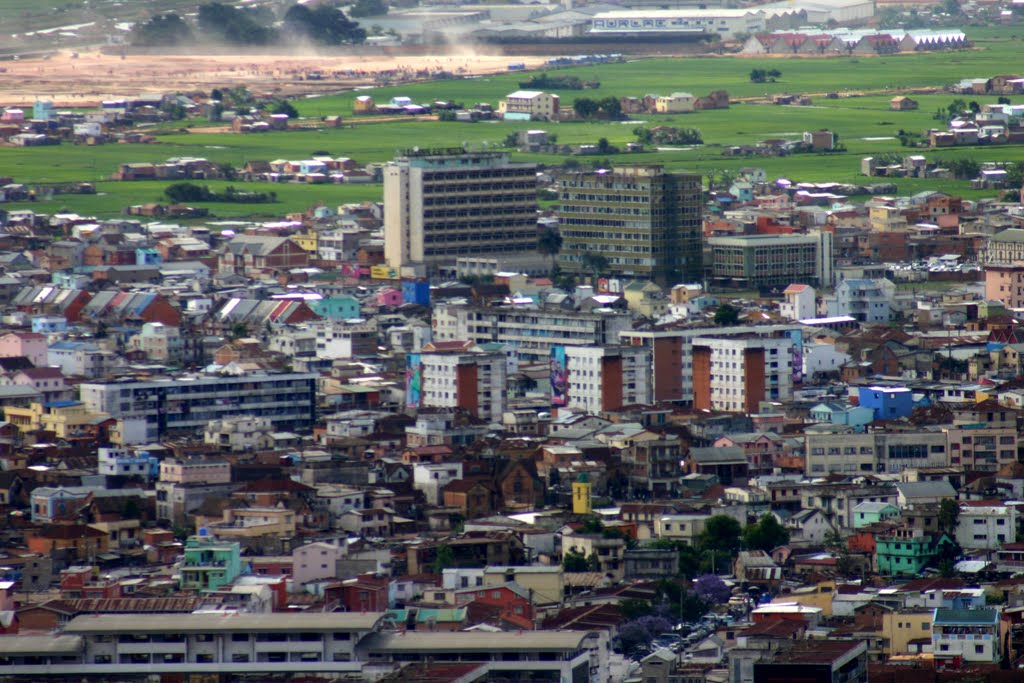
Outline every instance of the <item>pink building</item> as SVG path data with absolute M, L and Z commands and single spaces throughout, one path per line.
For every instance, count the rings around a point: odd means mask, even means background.
M 400 290 L 388 287 L 387 287 L 380 290 L 377 294 L 377 304 L 380 306 L 396 307 L 402 305 L 403 301 L 402 295 Z
M 23 110 L 16 108 L 6 108 L 0 116 L 0 121 L 5 122 L 21 122 L 25 120 L 24 114 Z
M 24 356 L 37 367 L 42 367 L 48 365 L 48 344 L 45 335 L 33 332 L 10 332 L 0 336 L 0 357 L 13 357 Z

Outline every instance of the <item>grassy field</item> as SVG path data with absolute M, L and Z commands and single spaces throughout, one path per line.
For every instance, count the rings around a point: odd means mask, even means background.
M 601 82 L 600 88 L 590 91 L 556 91 L 568 107 L 577 97 L 642 96 L 649 93 L 666 94 L 679 90 L 704 95 L 713 90 L 726 89 L 733 98 L 760 97 L 773 94 L 803 92 L 857 92 L 891 88 L 942 87 L 963 78 L 1000 74 L 1019 60 L 1020 42 L 1012 38 L 1014 26 L 986 32 L 1000 37 L 978 40 L 976 49 L 961 52 L 883 56 L 879 57 L 847 56 L 823 58 L 792 57 L 748 58 L 716 56 L 681 59 L 654 59 L 562 69 L 556 73 Z M 521 73 L 478 78 L 403 85 L 301 100 L 295 103 L 301 114 L 309 116 L 351 115 L 354 97 L 367 93 L 384 102 L 396 95 L 405 95 L 416 101 L 453 100 L 468 105 L 481 101 L 495 103 L 518 86 L 526 77 Z M 783 76 L 775 83 L 750 83 L 749 74 L 755 68 L 780 70 Z
M 918 111 L 896 112 L 888 110 L 889 95 L 856 95 L 861 92 L 894 86 L 907 88 L 941 86 L 962 78 L 1004 73 L 1014 61 L 1020 46 L 1011 28 L 987 31 L 977 50 L 967 52 L 864 58 L 754 60 L 729 57 L 642 61 L 565 70 L 603 83 L 600 89 L 581 94 L 598 97 L 686 91 L 702 94 L 721 87 L 735 96 L 757 96 L 773 92 L 839 92 L 840 99 L 815 98 L 811 107 L 784 107 L 740 102 L 725 110 L 666 116 L 648 116 L 640 121 L 539 123 L 402 121 L 382 122 L 350 118 L 354 92 L 294 102 L 304 116 L 341 114 L 356 124 L 338 129 L 248 135 L 162 131 L 156 144 L 0 149 L 0 170 L 20 182 L 40 183 L 78 180 L 100 182 L 100 196 L 62 196 L 51 202 L 81 213 L 115 215 L 123 206 L 160 200 L 163 183 L 103 183 L 123 162 L 158 162 L 176 156 L 198 156 L 239 166 L 248 160 L 297 159 L 321 152 L 368 162 L 386 161 L 404 148 L 467 145 L 478 150 L 502 148 L 505 138 L 514 131 L 543 127 L 565 144 L 595 143 L 601 137 L 618 146 L 634 140 L 633 129 L 641 125 L 668 125 L 700 129 L 706 144 L 693 148 L 663 149 L 610 157 L 613 163 L 660 163 L 673 170 L 690 170 L 707 174 L 751 165 L 765 168 L 770 177 L 784 176 L 796 181 L 870 182 L 858 172 L 861 157 L 889 153 L 921 153 L 932 159 L 970 158 L 979 161 L 1024 161 L 1024 145 L 916 151 L 901 147 L 895 135 L 901 130 L 917 132 L 941 125 L 932 114 L 955 99 L 951 94 L 914 95 L 921 105 Z M 452 99 L 466 103 L 485 101 L 493 104 L 516 87 L 523 74 L 417 84 L 371 91 L 382 101 L 401 93 L 420 101 Z M 380 197 L 380 186 L 307 186 L 279 184 L 263 188 L 277 191 L 281 201 L 272 205 L 228 205 L 211 207 L 218 215 L 237 216 L 251 212 L 284 213 L 321 201 L 330 204 Z M 805 130 L 831 128 L 848 151 L 842 153 L 797 155 L 783 158 L 728 158 L 721 155 L 724 146 L 755 143 L 768 137 L 799 138 Z M 901 193 L 937 189 L 973 198 L 993 194 L 971 191 L 966 181 L 896 180 Z M 749 84 L 749 71 L 753 68 L 777 68 L 784 74 L 780 84 Z M 565 160 L 562 156 L 513 154 L 516 159 L 554 165 Z M 979 104 L 994 102 L 995 97 L 978 97 Z M 566 103 L 580 93 L 563 93 Z
M 255 204 L 220 203 L 202 203 L 203 207 L 208 208 L 213 216 L 228 218 L 245 217 L 275 219 L 286 213 L 302 211 L 318 203 L 333 206 L 346 203 L 380 199 L 380 185 L 311 185 L 268 183 L 246 183 L 245 190 L 277 193 L 277 201 L 273 203 Z M 97 184 L 97 195 L 58 195 L 45 201 L 11 203 L 2 205 L 7 209 L 28 209 L 46 213 L 66 211 L 103 218 L 111 218 L 121 215 L 121 207 L 151 202 L 168 203 L 163 191 L 167 183 L 163 182 L 140 181 L 136 182 L 106 182 Z M 220 181 L 206 182 L 212 189 L 219 190 L 231 183 Z

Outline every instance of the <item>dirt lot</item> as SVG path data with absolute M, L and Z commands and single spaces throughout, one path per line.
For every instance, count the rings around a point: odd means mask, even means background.
M 106 99 L 149 93 L 178 92 L 244 85 L 254 93 L 287 96 L 320 92 L 332 92 L 356 86 L 424 79 L 439 71 L 464 74 L 485 74 L 505 71 L 510 61 L 525 63 L 529 67 L 541 65 L 544 58 L 468 54 L 388 57 L 384 56 L 176 55 L 111 55 L 94 52 L 73 53 L 62 52 L 45 59 L 26 59 L 0 63 L 0 106 L 30 105 L 37 99 L 51 99 L 57 107 L 91 107 Z

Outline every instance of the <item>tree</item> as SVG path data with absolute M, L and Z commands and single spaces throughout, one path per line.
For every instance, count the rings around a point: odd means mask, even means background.
M 215 2 L 200 6 L 197 15 L 197 25 L 200 31 L 210 37 L 230 43 L 242 45 L 266 45 L 276 41 L 277 33 L 273 28 L 260 24 L 257 20 L 258 14 L 221 3 Z
M 590 251 L 585 251 L 582 257 L 582 265 L 583 269 L 588 271 L 595 277 L 599 277 L 607 271 L 610 264 L 608 258 L 598 252 Z
M 456 563 L 454 552 L 450 546 L 446 544 L 442 544 L 437 547 L 435 558 L 431 565 L 432 573 L 437 574 L 442 574 L 444 569 L 453 567 Z
M 327 4 L 321 4 L 312 8 L 306 5 L 297 4 L 288 9 L 284 17 L 282 27 L 286 33 L 303 36 L 315 42 L 326 45 L 336 45 L 348 43 L 361 43 L 365 41 L 366 31 L 360 27 L 358 23 L 351 20 L 342 11 Z
M 672 630 L 673 624 L 663 616 L 654 614 L 649 614 L 624 623 L 620 627 L 618 634 L 620 644 L 624 652 L 631 653 L 639 647 L 647 644 L 658 635 Z
M 744 547 L 751 550 L 755 549 L 769 551 L 788 542 L 790 534 L 778 521 L 773 514 L 765 514 L 759 521 L 744 528 L 742 536 Z
M 563 242 L 562 238 L 557 229 L 550 227 L 544 229 L 538 237 L 537 250 L 542 255 L 550 256 L 552 260 L 552 267 L 554 267 L 554 262 L 555 258 L 562 248 Z
M 652 613 L 653 608 L 650 602 L 646 600 L 634 598 L 628 598 L 620 601 L 619 606 L 621 613 L 626 620 L 634 620 Z
M 837 531 L 833 529 L 827 532 L 823 542 L 824 546 L 836 559 L 836 570 L 840 576 L 850 576 L 854 571 L 854 564 L 851 557 L 846 539 Z
M 291 119 L 296 119 L 299 117 L 299 113 L 291 103 L 283 99 L 275 102 L 271 107 L 270 111 L 274 114 L 285 114 Z
M 590 564 L 587 557 L 581 552 L 575 548 L 571 548 L 570 550 L 563 554 L 563 567 L 565 572 L 584 572 L 589 571 Z
M 389 8 L 383 0 L 357 0 L 352 6 L 349 12 L 351 16 L 359 18 L 370 16 L 378 16 L 387 14 Z
M 939 530 L 943 532 L 951 535 L 955 532 L 958 522 L 960 512 L 958 503 L 952 499 L 944 499 L 940 502 L 937 521 Z
M 132 45 L 143 46 L 172 46 L 193 40 L 192 30 L 182 17 L 175 13 L 167 13 L 153 16 L 149 20 L 135 25 L 130 33 L 129 40 Z
M 574 113 L 580 118 L 587 119 L 594 117 L 598 113 L 599 109 L 598 103 L 594 100 L 590 98 L 577 98 L 573 104 Z
M 738 321 L 739 317 L 739 310 L 729 304 L 721 304 L 715 312 L 714 319 L 715 324 L 723 326 L 735 325 Z
M 600 111 L 608 118 L 614 120 L 622 119 L 622 114 L 621 101 L 616 97 L 610 96 L 600 100 L 598 103 Z
M 181 182 L 172 184 L 165 188 L 164 194 L 171 200 L 176 203 L 183 203 L 205 201 L 209 201 L 210 197 L 210 193 L 207 187 L 187 182 Z
M 709 518 L 705 523 L 704 531 L 699 536 L 698 546 L 705 555 L 712 553 L 712 573 L 716 572 L 723 560 L 728 561 L 739 548 L 740 541 L 741 527 L 738 521 L 726 515 L 716 515 Z
M 754 83 L 775 82 L 782 75 L 781 71 L 774 69 L 769 70 L 761 69 L 752 69 L 749 75 L 749 80 Z
M 706 574 L 697 578 L 694 582 L 693 588 L 696 596 L 707 602 L 714 604 L 723 604 L 729 600 L 731 593 L 730 589 L 721 578 L 714 574 Z

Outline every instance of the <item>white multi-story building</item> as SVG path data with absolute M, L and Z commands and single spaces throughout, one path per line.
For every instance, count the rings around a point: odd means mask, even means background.
M 147 451 L 131 449 L 102 447 L 98 449 L 98 473 L 102 475 L 121 476 L 133 476 L 148 479 L 155 479 L 159 473 L 159 459 Z
M 702 337 L 694 339 L 692 347 L 694 399 L 694 408 L 699 409 L 752 413 L 757 412 L 762 401 L 783 402 L 791 400 L 793 396 L 792 340 L 785 338 L 771 338 L 749 335 L 737 337 Z
M 624 330 L 619 335 L 621 343 L 629 345 L 642 345 L 652 350 L 652 376 L 654 401 L 677 401 L 688 404 L 694 402 L 693 340 L 703 337 L 723 338 L 744 335 L 762 335 L 767 338 L 781 337 L 802 329 L 797 325 L 765 325 L 754 327 L 698 328 L 667 330 Z
M 651 350 L 642 346 L 613 346 L 597 347 L 565 346 L 567 380 L 567 407 L 596 415 L 606 411 L 614 411 L 629 405 L 645 405 L 653 402 L 652 385 L 650 380 Z
M 359 320 L 346 321 L 328 320 L 319 321 L 311 326 L 315 331 L 316 357 L 332 359 L 346 359 L 355 357 L 376 355 L 378 344 L 377 324 L 375 320 Z
M 532 307 L 476 307 L 460 304 L 440 304 L 433 306 L 434 342 L 459 341 L 471 341 L 480 344 L 495 341 L 508 344 L 516 348 L 523 361 L 545 361 L 549 359 L 552 346 L 587 345 L 601 346 L 619 343 L 619 334 L 632 328 L 631 316 L 627 312 L 607 310 L 584 312 L 557 310 L 543 310 Z
M 816 291 L 812 286 L 804 284 L 790 284 L 783 292 L 785 299 L 780 304 L 780 315 L 787 320 L 798 321 L 811 319 L 817 317 L 816 306 Z
M 892 302 L 895 291 L 895 285 L 887 279 L 845 279 L 836 286 L 834 294 L 824 298 L 829 317 L 850 316 L 862 323 L 889 323 L 893 318 Z
M 1005 544 L 1016 542 L 1016 527 L 1019 514 L 1016 506 L 1000 505 L 979 505 L 961 504 L 955 536 L 957 541 L 964 549 L 997 550 Z
M 273 444 L 270 434 L 273 429 L 270 419 L 265 417 L 237 416 L 212 421 L 207 424 L 204 433 L 204 443 L 234 452 L 261 450 L 269 448 Z
M 439 464 L 431 463 L 416 463 L 413 468 L 413 487 L 423 492 L 428 504 L 438 506 L 442 499 L 441 493 L 446 485 L 451 482 L 462 479 L 463 471 L 461 462 Z
M 824 373 L 837 372 L 852 359 L 850 355 L 836 350 L 833 343 L 814 343 L 803 344 L 802 367 L 803 376 L 810 378 L 816 373 Z
M 185 375 L 144 381 L 87 383 L 80 384 L 81 400 L 90 411 L 110 414 L 113 418 L 137 418 L 146 420 L 146 441 L 157 441 L 169 432 L 198 432 L 204 429 L 209 421 L 231 416 L 245 415 L 268 417 L 275 430 L 310 430 L 315 419 L 316 380 L 320 376 L 314 373 L 253 374 L 242 375 Z
M 505 409 L 506 355 L 500 352 L 486 352 L 470 342 L 429 343 L 419 355 L 422 370 L 421 407 L 460 408 L 481 419 L 491 421 L 499 421 Z

